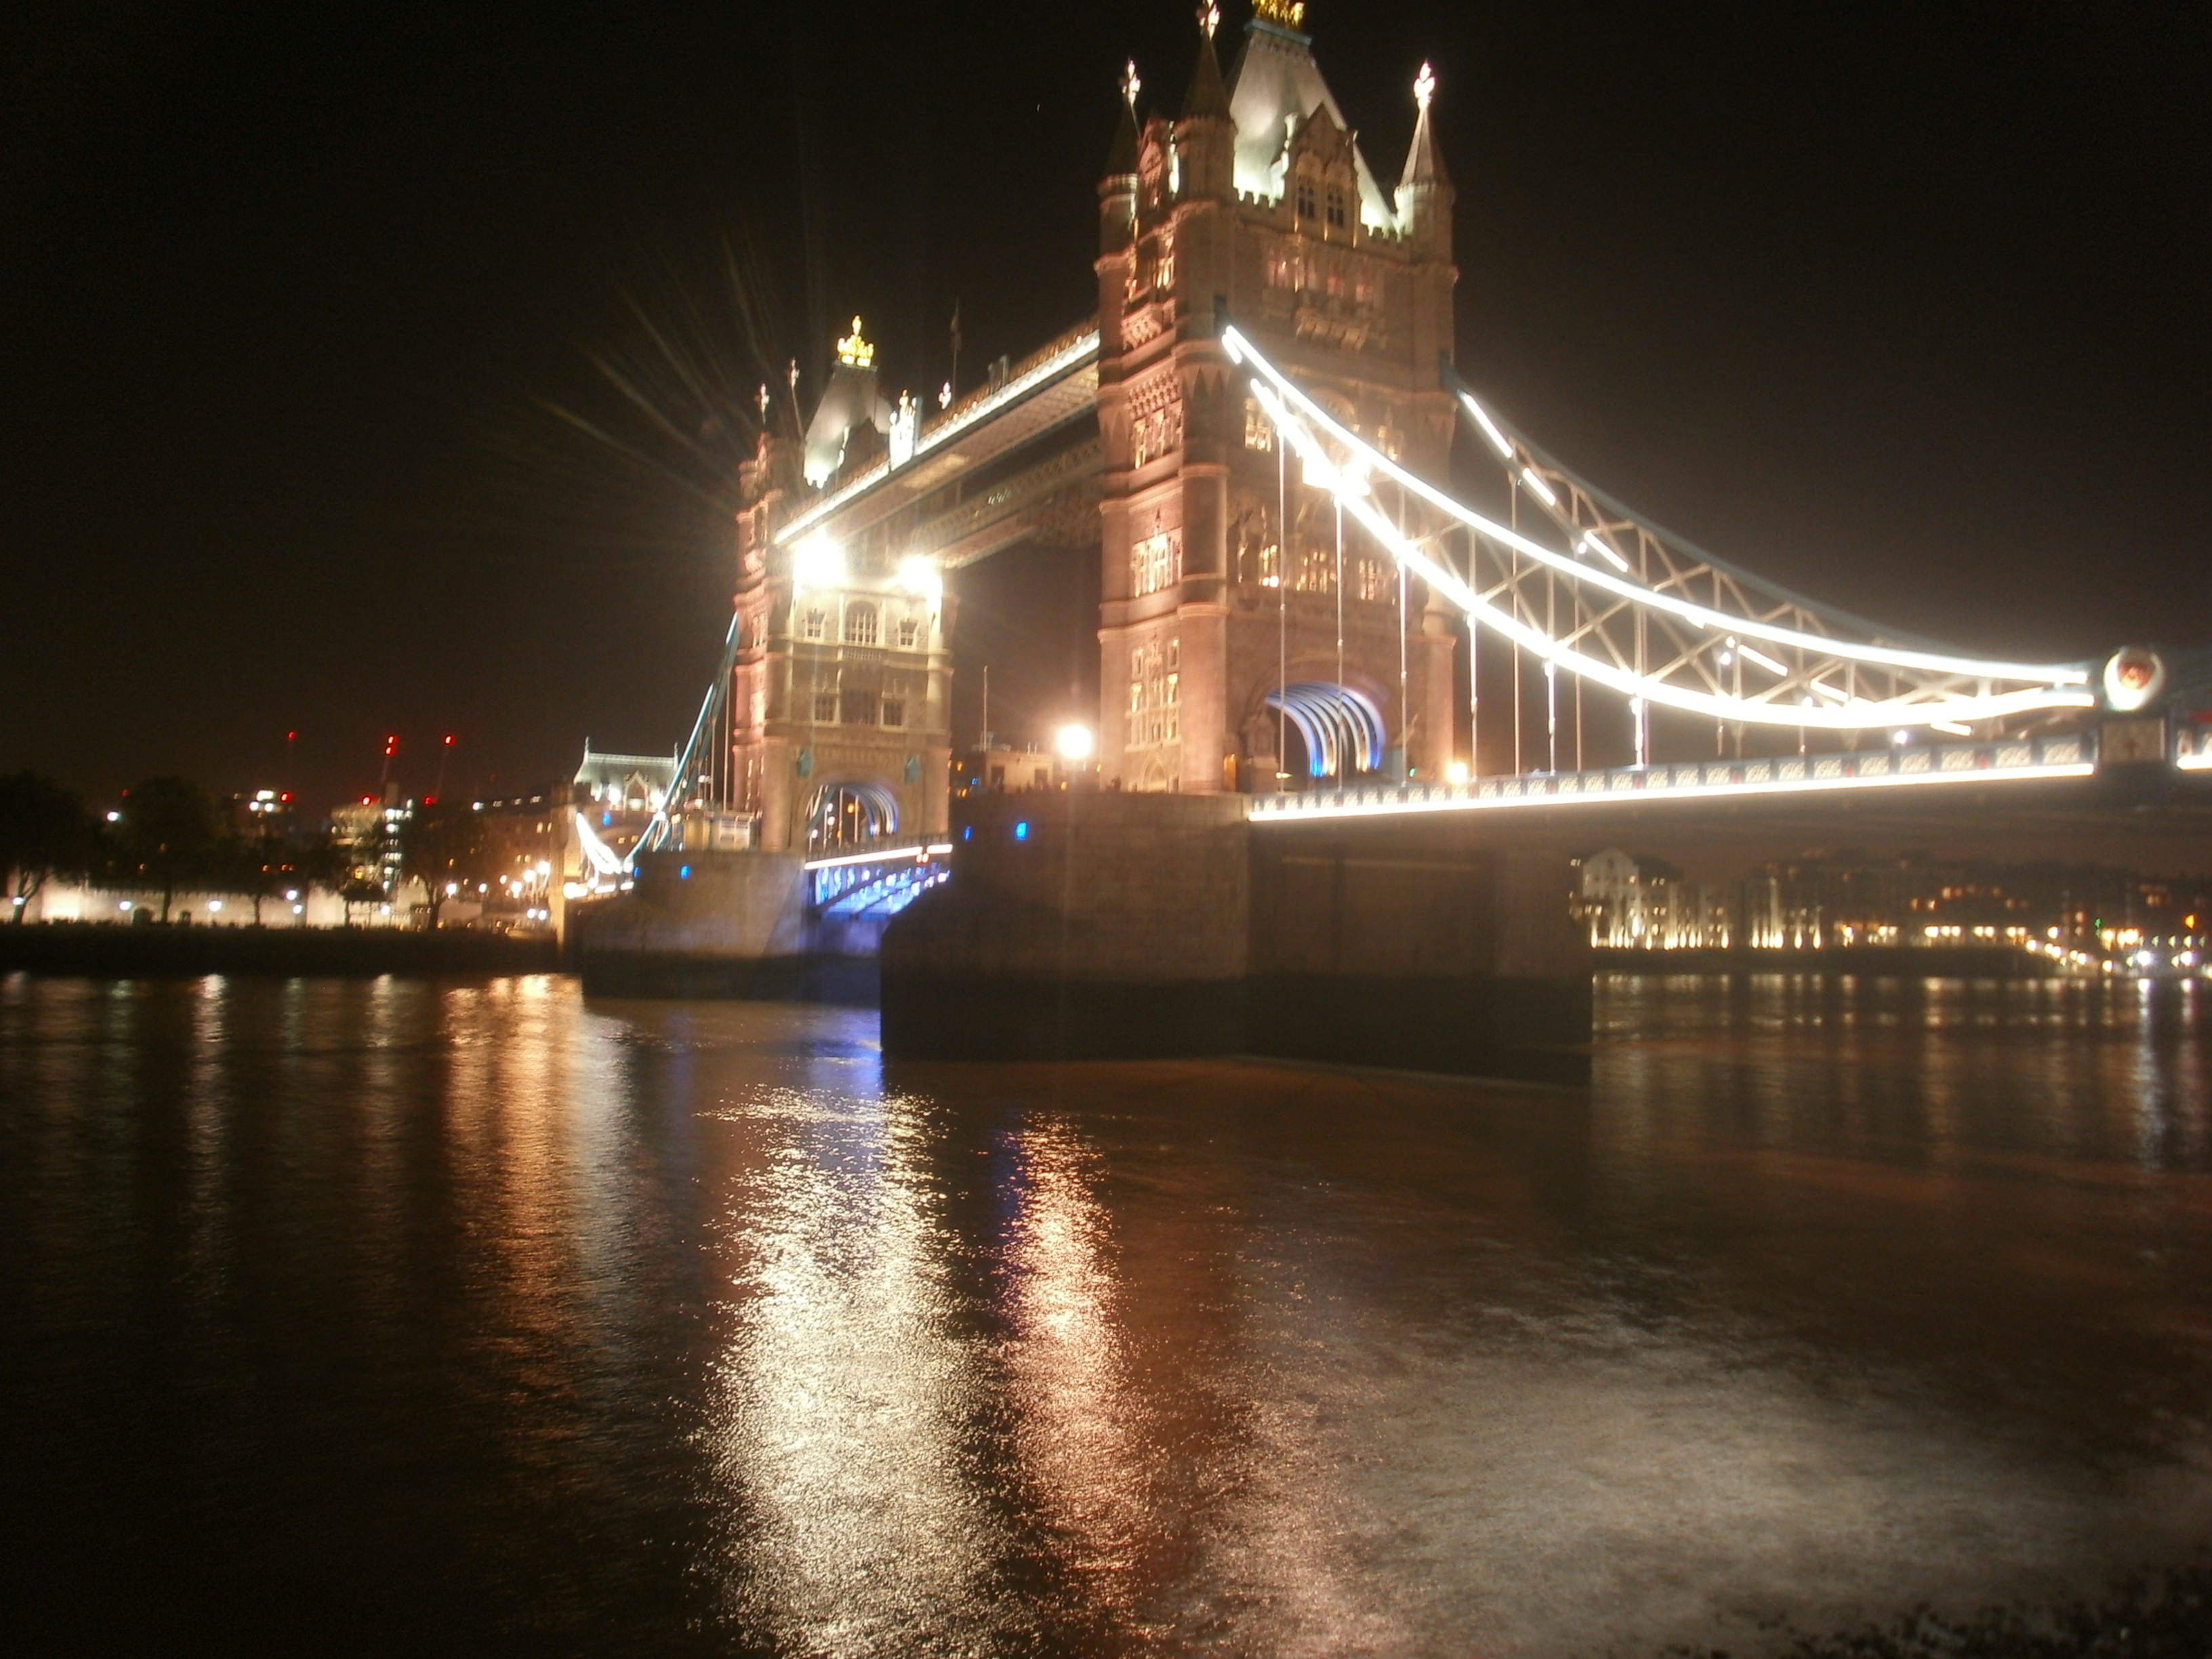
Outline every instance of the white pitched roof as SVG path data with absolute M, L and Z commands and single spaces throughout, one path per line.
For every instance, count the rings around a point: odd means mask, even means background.
M 1283 193 L 1283 161 L 1290 120 L 1304 121 L 1317 107 L 1325 107 L 1340 127 L 1351 130 L 1320 71 L 1306 37 L 1255 18 L 1249 25 L 1230 83 L 1231 114 L 1236 127 L 1235 183 L 1239 190 L 1276 198 Z M 1354 155 L 1363 221 L 1371 228 L 1395 230 L 1399 224 L 1391 202 L 1382 194 L 1355 142 Z

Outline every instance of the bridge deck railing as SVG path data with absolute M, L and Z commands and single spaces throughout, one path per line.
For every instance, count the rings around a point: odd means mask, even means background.
M 1941 745 L 1891 747 L 1865 751 L 1664 763 L 1583 771 L 1483 778 L 1465 782 L 1383 781 L 1255 797 L 1249 810 L 1251 821 L 1261 825 L 1330 817 L 1443 811 L 1474 811 L 1753 795 L 1807 793 L 2087 776 L 2095 771 L 2095 741 L 2086 733 Z

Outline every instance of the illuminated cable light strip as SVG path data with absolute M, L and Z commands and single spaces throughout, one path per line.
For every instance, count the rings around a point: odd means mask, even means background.
M 1520 477 L 1522 482 L 1548 506 L 1555 507 L 1559 505 L 1557 495 L 1533 468 L 1525 465 L 1521 468 Z
M 1808 726 L 1822 730 L 1865 730 L 1890 723 L 1903 703 L 1858 703 L 1858 711 L 1820 707 L 1809 696 L 1801 708 L 1688 690 L 1593 659 L 1497 607 L 1391 526 L 1362 493 L 1335 491 L 1343 510 L 1397 559 L 1462 610 L 1543 659 L 1629 696 L 1753 726 Z M 1339 474 L 1313 434 L 1268 387 L 1254 383 L 1252 395 L 1316 481 L 1327 489 Z M 1911 705 L 1923 712 L 1993 714 L 2048 707 L 2045 692 L 2010 692 L 2005 696 Z
M 803 868 L 808 872 L 866 864 L 895 862 L 904 859 L 921 864 L 932 857 L 948 855 L 954 850 L 951 842 L 880 848 L 868 852 L 805 861 Z
M 2033 690 L 1923 702 L 1860 701 L 1842 708 L 1822 707 L 1809 697 L 1797 708 L 1687 690 L 1587 657 L 1492 605 L 1394 528 L 1365 495 L 1336 491 L 1341 508 L 1389 552 L 1466 612 L 1538 656 L 1622 694 L 1711 717 L 1757 725 L 1836 730 L 1861 730 L 1893 724 L 1904 717 L 1924 724 L 1930 716 L 1984 719 L 2063 706 L 2091 706 L 2090 694 Z M 1303 459 L 1320 450 L 1316 440 L 1273 398 L 1259 398 L 1278 429 Z
M 1249 821 L 1256 824 L 1288 823 L 1321 818 L 1382 816 L 1444 811 L 1564 807 L 1583 805 L 1636 805 L 1648 802 L 1966 784 L 2084 778 L 2095 775 L 2094 763 L 2039 764 L 2018 768 L 1915 773 L 1846 779 L 1775 780 L 1756 783 L 1669 785 L 1622 791 L 1607 790 L 1557 794 L 1481 795 L 1471 793 L 1475 786 L 1455 786 L 1461 793 L 1442 799 L 1337 804 L 1280 808 L 1255 803 L 1249 811 Z
M 1607 543 L 1596 538 L 1593 532 L 1585 532 L 1581 538 L 1581 546 L 1606 558 L 1620 571 L 1626 574 L 1631 569 L 1629 562 Z
M 2185 753 L 2179 756 L 2175 763 L 2179 769 L 2189 771 L 2212 770 L 2212 749 L 2192 754 Z
M 1469 411 L 1502 457 L 1509 460 L 1514 458 L 1514 447 L 1496 425 L 1490 416 L 1471 395 L 1462 392 L 1460 395 L 1462 402 Z
M 997 392 L 921 434 L 912 455 L 896 469 L 883 462 L 830 495 L 813 504 L 776 532 L 773 539 L 780 545 L 807 530 L 823 518 L 872 491 L 897 471 L 905 471 L 937 447 L 986 417 L 1098 354 L 1099 335 L 1094 328 Z
M 1404 468 L 1347 430 L 1231 327 L 1222 338 L 1237 362 L 1250 362 L 1304 416 L 1399 484 L 1479 533 L 1584 582 L 1589 582 L 1626 599 L 1665 611 L 1713 631 L 1731 630 L 1830 657 L 1972 678 L 2027 680 L 2050 685 L 2087 685 L 2091 672 L 2081 665 L 2036 665 L 1979 661 L 1939 653 L 1838 640 L 1721 612 L 1594 569 L 1486 517 Z M 2030 705 L 2038 708 L 2094 706 L 2086 691 L 2081 696 Z
M 1752 647 L 1730 642 L 1731 646 L 1747 659 L 1778 676 L 1786 676 L 1790 671 L 1781 661 Z
M 1931 729 L 1953 735 L 1972 737 L 1972 728 L 1965 725 L 1948 721 L 1930 721 L 1929 725 Z
M 728 683 L 731 654 L 737 643 L 742 618 L 733 614 L 726 635 L 723 663 L 702 702 L 702 705 L 670 781 L 669 791 L 633 850 L 633 855 L 655 850 L 666 837 L 671 823 L 669 808 L 687 783 L 694 754 L 706 729 L 716 700 Z

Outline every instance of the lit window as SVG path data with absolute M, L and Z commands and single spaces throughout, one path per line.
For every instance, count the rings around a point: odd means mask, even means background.
M 901 649 L 912 649 L 916 647 L 919 634 L 919 624 L 915 619 L 906 618 L 900 621 L 897 626 L 897 644 Z
M 1272 452 L 1273 446 L 1273 430 L 1272 423 L 1255 399 L 1247 398 L 1244 408 L 1244 445 L 1248 449 L 1258 452 Z
M 1162 591 L 1181 581 L 1180 538 L 1176 532 L 1162 532 L 1133 544 L 1131 550 L 1131 586 L 1133 597 L 1140 597 Z
M 806 612 L 803 620 L 802 629 L 803 636 L 808 640 L 818 641 L 823 637 L 826 623 L 826 617 L 824 611 L 819 608 L 812 608 Z
M 1179 737 L 1179 676 L 1175 666 L 1179 652 L 1179 641 L 1171 638 L 1164 643 L 1156 640 L 1139 647 L 1133 656 L 1133 670 L 1126 747 L 1134 750 L 1176 742 Z
M 878 638 L 878 619 L 875 606 L 857 603 L 847 607 L 844 622 L 844 640 L 846 643 L 857 646 L 875 646 Z

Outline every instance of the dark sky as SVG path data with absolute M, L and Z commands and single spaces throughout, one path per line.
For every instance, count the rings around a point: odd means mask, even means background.
M 942 380 L 951 304 L 962 305 L 968 377 L 1089 313 L 1097 182 L 1122 58 L 1138 58 L 1148 101 L 1180 100 L 1197 38 L 1183 3 L 469 8 L 70 3 L 13 8 L 0 28 L 5 420 L 0 446 L 0 769 L 35 765 L 95 793 L 161 770 L 231 789 L 276 781 L 288 727 L 301 731 L 295 784 L 316 799 L 373 786 L 384 732 L 403 734 L 403 778 L 420 789 L 438 736 L 458 732 L 457 791 L 565 775 L 581 743 L 665 750 L 687 725 L 725 628 L 730 574 L 716 458 L 735 452 L 759 359 L 799 356 L 813 380 L 845 318 L 865 314 L 891 386 Z M 1801 590 L 1925 634 L 2012 653 L 2086 656 L 2130 638 L 2211 643 L 2212 107 L 2203 87 L 2212 16 L 2203 6 L 1314 3 L 1316 51 L 1378 173 L 1395 175 L 1419 61 L 1437 63 L 1442 137 L 1458 189 L 1462 369 L 1540 443 L 1657 520 Z M 676 436 L 655 433 L 592 365 L 649 363 L 652 329 L 716 388 L 709 398 L 656 381 Z M 994 725 L 1045 721 L 1055 696 L 1036 662 L 994 676 Z M 971 612 L 1016 611 L 1051 584 L 1014 568 L 973 595 Z M 583 435 L 562 409 L 643 455 Z

